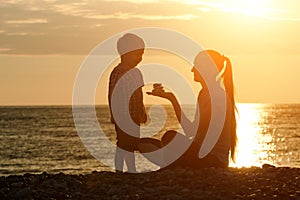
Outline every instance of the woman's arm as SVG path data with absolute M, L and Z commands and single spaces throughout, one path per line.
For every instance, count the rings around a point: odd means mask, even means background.
M 160 97 L 163 98 L 168 99 L 171 103 L 173 107 L 177 118 L 182 127 L 184 132 L 186 136 L 190 137 L 195 135 L 197 130 L 195 130 L 195 123 L 190 121 L 184 113 L 183 111 L 182 113 L 182 109 L 177 99 L 173 93 L 169 92 L 147 92 L 147 94 Z

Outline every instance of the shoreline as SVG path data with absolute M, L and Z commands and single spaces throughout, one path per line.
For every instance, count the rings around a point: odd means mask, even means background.
M 232 168 L 220 169 L 216 168 L 194 169 L 180 169 L 164 170 L 153 172 L 135 174 L 104 171 L 99 172 L 95 171 L 89 174 L 83 175 L 66 174 L 62 173 L 54 174 L 49 174 L 45 172 L 38 174 L 13 175 L 0 177 L 0 199 L 101 199 L 300 199 L 300 168 L 280 167 L 265 164 L 261 167 L 239 168 Z

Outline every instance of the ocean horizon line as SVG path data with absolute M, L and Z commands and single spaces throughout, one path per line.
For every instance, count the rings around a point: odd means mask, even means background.
M 76 105 L 70 104 L 0 104 L 0 107 L 64 107 L 83 106 L 108 106 L 108 104 L 80 104 Z M 284 103 L 269 103 L 251 102 L 236 102 L 237 105 L 241 104 L 241 105 L 245 104 L 262 105 L 300 105 L 300 101 L 299 103 L 293 103 L 295 102 L 289 103 L 290 102 Z M 166 104 L 152 103 L 148 103 L 144 105 L 146 106 L 157 105 L 168 106 L 172 104 Z M 195 104 L 182 104 L 182 106 L 190 106 Z

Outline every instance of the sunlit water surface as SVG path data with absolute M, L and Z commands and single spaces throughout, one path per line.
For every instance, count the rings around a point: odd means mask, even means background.
M 71 107 L 53 107 L 0 107 L 0 175 L 32 173 L 40 173 L 44 171 L 51 173 L 56 173 L 60 172 L 69 173 L 89 173 L 94 170 L 113 170 L 93 157 L 90 153 L 84 146 L 75 129 Z M 300 119 L 300 104 L 238 104 L 238 141 L 236 163 L 229 163 L 233 167 L 239 167 L 260 166 L 265 163 L 272 164 L 278 166 L 300 167 L 300 129 L 299 125 Z M 114 145 L 115 137 L 114 128 L 110 121 L 107 106 L 98 106 L 96 110 L 99 123 L 107 136 Z M 178 130 L 179 126 L 175 118 L 174 113 L 171 107 L 166 107 L 167 116 L 162 130 L 153 127 L 154 137 L 159 138 L 167 130 Z M 152 110 L 152 121 L 158 123 L 163 121 L 161 111 Z M 137 163 L 139 171 L 149 171 L 150 163 L 142 161 Z M 107 152 L 107 146 L 96 145 L 100 152 Z M 108 152 L 107 157 L 103 157 L 103 160 L 108 159 L 108 155 L 113 156 L 113 152 Z M 92 131 L 87 124 L 85 124 L 87 133 Z
M 272 164 L 278 166 L 283 166 L 300 167 L 300 121 L 300 104 L 296 105 L 256 104 L 239 104 L 238 107 L 239 114 L 237 131 L 238 137 L 237 158 L 235 163 L 231 163 L 231 166 L 235 166 L 239 167 L 246 166 L 260 166 L 265 163 Z

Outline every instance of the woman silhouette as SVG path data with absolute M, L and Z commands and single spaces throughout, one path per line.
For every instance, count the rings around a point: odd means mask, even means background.
M 196 57 L 192 71 L 194 75 L 194 81 L 201 83 L 202 89 L 199 93 L 197 101 L 199 110 L 197 109 L 194 121 L 192 123 L 183 115 L 181 107 L 174 94 L 170 92 L 158 91 L 149 92 L 148 94 L 167 99 L 171 102 L 176 114 L 176 116 L 184 131 L 185 135 L 184 137 L 181 133 L 182 140 L 188 140 L 189 136 L 193 136 L 193 141 L 186 151 L 176 160 L 165 168 L 184 167 L 193 168 L 216 167 L 228 167 L 229 161 L 229 155 L 234 162 L 237 137 L 236 134 L 236 126 L 234 90 L 231 61 L 227 57 L 223 56 L 218 52 L 213 50 L 206 50 L 199 53 Z M 211 150 L 205 157 L 200 159 L 198 155 L 209 127 L 212 114 L 212 104 L 208 84 L 210 82 L 217 83 L 217 90 L 221 89 L 226 95 L 226 113 L 220 113 L 226 116 L 225 117 L 224 126 L 216 143 Z M 175 136 L 180 134 L 175 131 L 167 131 L 163 136 L 161 141 L 153 138 L 141 138 L 139 145 L 139 149 L 141 153 L 154 151 L 167 145 Z M 215 73 L 206 74 L 205 80 L 198 71 L 206 70 L 211 67 L 215 67 L 219 70 Z M 195 135 L 189 135 L 190 129 L 197 130 Z

